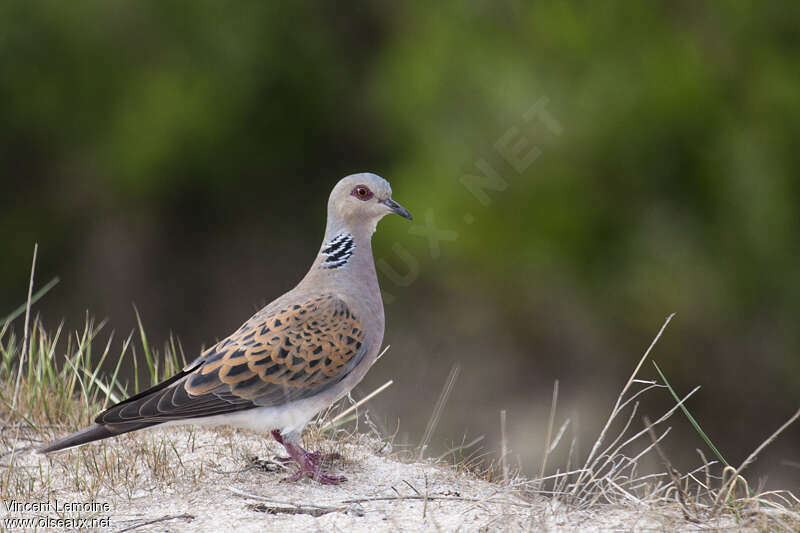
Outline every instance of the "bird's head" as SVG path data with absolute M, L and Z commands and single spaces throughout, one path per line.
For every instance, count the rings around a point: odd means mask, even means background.
M 363 228 L 369 229 L 370 235 L 375 229 L 379 220 L 388 214 L 394 213 L 408 219 L 412 218 L 410 213 L 392 199 L 392 191 L 388 182 L 376 174 L 368 173 L 360 173 L 347 176 L 339 181 L 331 192 L 328 204 L 329 219 L 335 220 L 350 229 Z

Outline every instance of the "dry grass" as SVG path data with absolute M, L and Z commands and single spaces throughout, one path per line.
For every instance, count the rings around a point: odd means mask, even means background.
M 761 531 L 800 531 L 800 500 L 789 491 L 753 491 L 742 474 L 760 452 L 800 416 L 800 410 L 762 444 L 737 468 L 708 459 L 697 449 L 700 460 L 697 468 L 681 474 L 672 465 L 661 445 L 672 428 L 663 426 L 700 387 L 694 389 L 654 422 L 643 416 L 641 428 L 636 423 L 640 402 L 645 394 L 656 389 L 667 388 L 668 384 L 638 379 L 639 372 L 672 318 L 670 315 L 641 359 L 619 395 L 606 423 L 581 466 L 572 468 L 573 464 L 579 464 L 571 446 L 566 468 L 551 475 L 544 475 L 548 456 L 557 447 L 569 422 L 564 423 L 553 441 L 550 440 L 557 403 L 557 383 L 554 390 L 549 427 L 540 477 L 534 480 L 519 480 L 516 484 L 529 494 L 546 494 L 554 501 L 576 511 L 590 512 L 600 504 L 647 511 L 651 518 L 661 515 L 667 522 L 677 509 L 683 522 L 702 528 L 721 528 L 732 522 L 738 528 L 750 528 Z M 645 457 L 654 453 L 659 459 L 664 471 L 640 472 Z M 696 426 L 715 452 L 716 449 L 700 428 Z M 615 436 L 608 442 L 614 426 L 619 428 Z
M 282 517 L 272 525 L 288 531 L 331 526 L 368 531 L 394 529 L 399 523 L 425 529 L 600 530 L 622 527 L 631 530 L 720 529 L 733 527 L 761 531 L 800 531 L 800 500 L 788 491 L 758 491 L 749 485 L 743 473 L 754 457 L 800 415 L 800 411 L 737 468 L 706 459 L 701 452 L 697 468 L 681 474 L 671 464 L 663 444 L 671 429 L 665 425 L 697 388 L 652 422 L 638 419 L 641 398 L 667 385 L 637 377 L 670 319 L 665 323 L 623 388 L 588 456 L 579 461 L 574 440 L 570 443 L 567 464 L 551 469 L 553 451 L 566 446 L 569 419 L 556 428 L 558 388 L 555 384 L 539 477 L 524 478 L 507 462 L 504 416 L 501 420 L 503 449 L 495 459 L 475 447 L 481 441 L 463 442 L 436 459 L 423 459 L 458 373 L 456 367 L 447 380 L 419 447 L 401 450 L 373 424 L 364 406 L 348 397 L 318 417 L 303 436 L 307 447 L 344 455 L 330 469 L 346 472 L 351 481 L 334 489 L 306 482 L 291 485 L 280 482 L 288 467 L 272 459 L 279 450 L 270 440 L 227 428 L 211 430 L 184 428 L 133 433 L 45 458 L 30 453 L 36 446 L 88 424 L 99 410 L 136 390 L 167 377 L 183 366 L 179 347 L 171 340 L 159 351 L 150 346 L 141 324 L 137 334 L 115 342 L 113 333 L 101 341 L 104 324 L 87 319 L 84 329 L 68 336 L 60 325 L 51 335 L 37 317 L 25 328 L 22 344 L 6 322 L 0 328 L 0 498 L 6 501 L 113 500 L 117 523 L 133 529 L 163 528 L 167 521 L 184 523 L 179 529 L 205 530 L 223 516 L 244 529 L 262 529 L 264 513 Z M 132 385 L 119 380 L 120 364 L 128 356 L 139 371 Z M 653 456 L 663 468 L 658 471 L 643 471 L 644 458 Z M 101 373 L 102 363 L 114 363 L 112 372 Z

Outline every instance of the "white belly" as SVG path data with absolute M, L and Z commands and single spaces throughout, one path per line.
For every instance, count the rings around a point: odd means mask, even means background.
M 161 426 L 192 425 L 212 426 L 227 425 L 247 429 L 257 432 L 264 433 L 277 429 L 287 438 L 298 437 L 305 426 L 321 408 L 319 401 L 312 402 L 313 398 L 285 405 L 266 407 L 258 407 L 236 412 L 210 416 L 165 422 Z

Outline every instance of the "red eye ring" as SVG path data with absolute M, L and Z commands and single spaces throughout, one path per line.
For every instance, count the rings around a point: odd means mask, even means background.
M 359 199 L 360 200 L 365 201 L 369 200 L 373 197 L 373 193 L 367 186 L 363 185 L 358 185 L 352 190 L 351 195 Z

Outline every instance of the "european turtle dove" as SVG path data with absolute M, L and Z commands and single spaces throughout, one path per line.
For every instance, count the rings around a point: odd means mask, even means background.
M 374 173 L 349 175 L 338 182 L 329 197 L 327 224 L 322 246 L 309 271 L 296 287 L 260 310 L 231 335 L 206 350 L 179 373 L 160 384 L 127 399 L 99 414 L 94 425 L 40 448 L 39 453 L 47 453 L 157 425 L 198 424 L 237 426 L 272 434 L 299 466 L 299 471 L 289 479 L 296 480 L 306 476 L 327 484 L 338 484 L 346 479 L 325 474 L 319 471 L 320 453 L 308 453 L 298 444 L 303 428 L 314 415 L 347 393 L 360 382 L 376 359 L 384 335 L 384 311 L 371 249 L 371 238 L 380 219 L 391 212 L 410 219 L 410 213 L 393 200 L 389 183 Z

